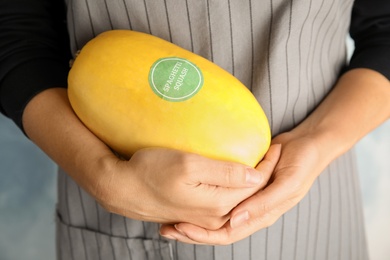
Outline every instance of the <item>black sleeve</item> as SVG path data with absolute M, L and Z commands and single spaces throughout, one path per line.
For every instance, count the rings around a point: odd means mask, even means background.
M 348 69 L 359 68 L 369 68 L 379 72 L 389 79 L 390 79 L 390 0 L 355 0 L 352 15 L 350 30 L 350 34 L 355 42 L 355 50 L 351 59 Z
M 53 87 L 66 87 L 69 68 L 70 51 L 65 19 L 65 8 L 63 0 L 0 0 L 0 111 L 6 116 L 10 118 L 23 130 L 22 119 L 23 110 L 27 104 L 35 95 L 44 90 Z

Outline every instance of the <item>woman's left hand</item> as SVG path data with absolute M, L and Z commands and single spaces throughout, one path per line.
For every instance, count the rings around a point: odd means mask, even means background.
M 318 176 L 325 166 L 321 159 L 319 150 L 314 139 L 309 137 L 298 137 L 292 132 L 288 132 L 280 135 L 273 139 L 273 144 L 263 161 L 262 160 L 256 168 L 265 175 L 273 174 L 268 184 L 266 187 L 241 203 L 231 211 L 230 220 L 218 230 L 210 230 L 188 223 L 179 223 L 175 225 L 162 225 L 160 232 L 163 236 L 183 242 L 197 244 L 201 244 L 224 245 L 233 243 L 246 237 L 261 229 L 268 227 L 278 220 L 278 218 L 298 203 L 305 195 L 309 190 L 317 176 Z
M 160 230 L 160 234 L 183 242 L 205 244 L 229 244 L 242 239 L 265 227 L 272 225 L 276 220 L 299 202 L 309 190 L 314 181 L 330 162 L 348 150 L 361 138 L 385 121 L 390 118 L 390 83 L 388 79 L 378 72 L 368 69 L 358 68 L 346 72 L 340 78 L 332 90 L 317 108 L 313 110 L 309 116 L 291 131 L 277 136 L 273 139 L 273 144 L 281 144 L 281 156 L 271 147 L 264 160 L 256 168 L 266 176 L 273 175 L 266 187 L 242 202 L 230 212 L 230 219 L 224 226 L 217 230 L 209 230 L 187 223 L 179 223 L 175 225 L 163 225 Z M 275 167 L 269 167 L 274 163 Z

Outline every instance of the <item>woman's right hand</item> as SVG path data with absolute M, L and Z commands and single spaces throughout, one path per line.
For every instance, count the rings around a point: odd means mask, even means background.
M 23 115 L 23 123 L 26 134 L 85 190 L 89 193 L 104 207 L 111 212 L 135 219 L 163 223 L 170 223 L 187 222 L 209 229 L 216 229 L 222 226 L 229 218 L 229 212 L 242 201 L 266 185 L 270 173 L 261 173 L 249 167 L 235 163 L 212 160 L 199 155 L 191 154 L 169 149 L 154 148 L 144 149 L 136 152 L 129 161 L 119 159 L 107 146 L 86 128 L 74 113 L 68 101 L 66 89 L 54 88 L 45 91 L 39 94 L 28 103 Z
M 136 152 L 129 161 L 119 160 L 112 164 L 113 168 L 106 174 L 102 176 L 95 196 L 103 207 L 112 212 L 135 219 L 163 223 L 172 223 L 187 222 L 211 229 L 216 229 L 222 226 L 229 218 L 229 212 L 242 201 L 255 193 L 269 181 L 259 172 L 249 167 L 236 163 L 212 160 L 199 155 L 181 152 L 176 150 L 159 148 L 148 148 Z

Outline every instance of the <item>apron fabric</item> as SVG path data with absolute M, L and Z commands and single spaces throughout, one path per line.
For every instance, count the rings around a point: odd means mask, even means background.
M 77 52 L 87 42 L 101 32 L 114 29 L 130 29 L 155 35 L 209 59 L 234 75 L 251 90 L 263 108 L 269 120 L 273 136 L 292 128 L 301 122 L 321 101 L 332 88 L 347 60 L 345 43 L 353 0 L 310 0 L 306 1 L 280 0 L 112 0 L 67 0 L 69 34 L 73 53 Z M 271 227 L 261 230 L 249 237 L 232 245 L 222 246 L 191 245 L 165 239 L 158 234 L 159 224 L 137 221 L 107 212 L 60 169 L 58 181 L 57 232 L 57 243 L 58 259 L 87 260 L 126 260 L 161 259 L 190 260 L 269 260 L 280 259 L 315 260 L 337 259 L 344 260 L 368 259 L 360 190 L 354 154 L 351 150 L 329 165 L 314 183 L 311 189 L 299 204 L 285 214 Z

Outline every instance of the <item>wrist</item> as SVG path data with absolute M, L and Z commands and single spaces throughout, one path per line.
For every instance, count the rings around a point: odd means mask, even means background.
M 105 174 L 105 172 L 110 170 L 115 162 L 115 156 L 107 146 L 87 129 L 81 122 L 74 113 L 68 101 L 66 89 L 58 88 L 54 88 L 43 91 L 32 99 L 27 105 L 23 114 L 23 123 L 26 133 L 31 140 L 39 147 L 71 177 L 82 187 L 88 192 L 95 196 L 96 192 L 96 188 Z
M 330 162 L 353 147 L 360 139 L 389 118 L 390 112 L 390 85 L 388 80 L 383 76 L 377 72 L 366 69 L 355 69 L 348 72 L 341 77 L 333 89 L 323 101 L 302 123 L 292 130 L 292 133 L 298 137 L 306 136 L 311 138 L 318 148 L 322 159 Z
M 306 122 L 291 131 L 295 139 L 296 138 L 304 138 L 308 140 L 315 147 L 318 154 L 318 157 L 323 165 L 325 167 L 335 159 L 347 151 L 352 147 L 351 142 L 344 138 L 338 133 L 329 127 L 323 127 L 319 125 L 313 125 L 312 126 L 310 122 Z

